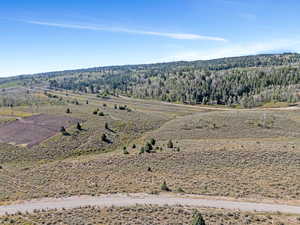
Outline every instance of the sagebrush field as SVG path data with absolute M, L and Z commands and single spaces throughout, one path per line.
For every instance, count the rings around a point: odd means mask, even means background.
M 287 108 L 275 109 L 262 108 L 258 109 L 236 109 L 192 106 L 118 97 L 99 98 L 92 95 L 87 95 L 57 91 L 47 91 L 61 100 L 56 104 L 46 103 L 34 108 L 24 105 L 12 109 L 4 108 L 0 109 L 0 114 L 4 121 L 0 125 L 0 131 L 24 121 L 30 121 L 34 118 L 52 118 L 41 123 L 53 132 L 45 140 L 36 142 L 31 145 L 16 145 L 19 143 L 1 143 L 0 154 L 0 199 L 3 205 L 18 200 L 47 197 L 57 197 L 77 195 L 96 195 L 108 193 L 138 193 L 143 192 L 156 194 L 160 192 L 162 183 L 166 183 L 169 191 L 196 194 L 218 198 L 254 201 L 279 202 L 298 205 L 300 201 L 300 110 Z M 130 219 L 134 208 L 125 209 L 101 209 L 95 218 L 98 223 L 119 224 L 110 222 L 118 220 L 125 222 Z M 21 224 L 25 221 L 52 221 L 53 216 L 42 216 L 40 214 L 12 216 L 2 220 L 7 222 L 13 220 Z M 241 223 L 249 218 L 242 215 L 226 217 L 221 211 L 218 217 L 203 215 L 214 224 L 221 220 L 225 224 L 232 222 Z M 170 217 L 160 220 L 159 216 L 154 224 L 168 224 L 178 220 L 171 216 L 177 209 L 152 207 L 151 212 L 166 211 Z M 98 209 L 92 208 L 85 208 L 62 212 L 78 214 L 78 220 Z M 251 220 L 260 221 L 254 224 L 268 224 L 268 216 L 253 216 Z M 191 220 L 191 212 L 188 208 L 182 215 L 182 224 Z M 23 122 L 21 126 L 30 126 L 33 132 L 42 135 L 38 126 Z M 74 121 L 69 125 L 63 124 L 62 118 Z M 67 135 L 59 131 L 60 126 L 65 126 Z M 55 216 L 55 220 L 67 223 L 64 217 L 60 218 Z M 62 214 L 58 211 L 46 214 L 48 215 Z M 141 212 L 151 208 L 140 207 Z M 120 216 L 128 210 L 129 214 L 125 216 Z M 75 122 L 79 122 L 80 128 L 76 127 Z M 149 150 L 149 142 L 154 142 Z M 36 94 L 43 95 L 39 90 Z M 142 215 L 138 220 L 144 220 Z M 282 218 L 278 215 L 278 222 Z

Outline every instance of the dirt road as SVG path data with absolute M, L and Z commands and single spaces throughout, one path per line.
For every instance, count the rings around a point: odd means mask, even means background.
M 300 206 L 296 206 L 277 204 L 256 203 L 250 202 L 227 201 L 223 200 L 202 199 L 195 195 L 190 195 L 186 196 L 174 194 L 167 194 L 153 195 L 140 193 L 138 194 L 114 194 L 98 196 L 76 196 L 65 198 L 47 198 L 36 200 L 26 201 L 16 204 L 0 206 L 0 215 L 7 213 L 13 214 L 19 212 L 33 212 L 33 210 L 40 210 L 68 208 L 74 208 L 82 206 L 87 206 L 89 205 L 102 207 L 113 206 L 132 206 L 139 204 L 168 205 L 172 206 L 177 205 L 197 207 L 208 207 L 229 209 L 245 211 L 277 212 L 285 213 L 300 214 Z

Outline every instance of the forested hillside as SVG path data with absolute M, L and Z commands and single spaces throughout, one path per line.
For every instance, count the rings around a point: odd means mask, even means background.
M 30 80 L 31 84 L 42 80 L 49 82 L 49 88 L 59 88 L 97 94 L 103 94 L 126 95 L 132 97 L 158 99 L 163 101 L 176 102 L 181 102 L 191 104 L 212 104 L 235 105 L 241 104 L 244 107 L 248 107 L 257 106 L 267 102 L 274 101 L 295 102 L 299 100 L 300 73 L 300 54 L 292 53 L 274 54 L 226 58 L 204 61 L 160 63 L 156 64 L 102 67 L 38 74 L 31 76 Z

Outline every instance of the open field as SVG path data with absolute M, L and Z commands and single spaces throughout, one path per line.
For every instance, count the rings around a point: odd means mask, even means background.
M 26 167 L 7 166 L 2 169 L 1 192 L 1 199 L 26 199 L 49 196 L 53 197 L 88 194 L 116 193 L 121 192 L 151 192 L 160 191 L 160 186 L 164 180 L 174 192 L 179 188 L 183 189 L 186 193 L 190 193 L 241 198 L 262 199 L 260 198 L 281 199 L 291 201 L 300 200 L 299 193 L 299 153 L 299 147 L 295 147 L 299 142 L 291 142 L 279 145 L 270 141 L 258 143 L 252 141 L 236 142 L 221 141 L 208 145 L 206 141 L 197 143 L 187 140 L 178 144 L 181 149 L 179 153 L 166 148 L 161 152 L 154 153 L 136 154 L 134 150 L 129 149 L 130 155 L 125 155 L 120 151 L 100 156 L 94 155 L 87 158 L 83 157 Z M 273 149 L 281 146 L 283 150 Z M 147 171 L 150 166 L 151 172 Z
M 100 208 L 90 206 L 72 209 L 44 211 L 37 211 L 33 213 L 18 213 L 14 215 L 9 215 L 0 217 L 0 222 L 5 225 L 14 224 L 25 224 L 29 225 L 40 224 L 107 224 L 121 225 L 123 224 L 134 225 L 173 225 L 192 224 L 194 212 L 196 210 L 201 213 L 206 223 L 212 225 L 218 225 L 222 224 L 226 225 L 233 224 L 239 225 L 246 224 L 254 224 L 259 225 L 276 224 L 276 225 L 285 224 L 294 225 L 299 224 L 300 217 L 296 215 L 289 215 L 277 213 L 262 213 L 244 212 L 229 210 L 202 208 L 192 208 L 181 206 L 175 206 L 137 205 L 138 206 L 126 207 L 112 207 Z
M 220 111 L 201 113 L 197 113 L 170 121 L 159 129 L 150 134 L 150 135 L 162 140 L 177 139 L 175 140 L 184 139 L 220 139 L 224 138 L 228 139 L 253 138 L 258 139 L 283 137 L 300 138 L 300 118 L 299 111 L 293 112 L 278 112 L 262 110 L 251 111 L 243 110 L 242 111 L 236 110 L 229 111 Z

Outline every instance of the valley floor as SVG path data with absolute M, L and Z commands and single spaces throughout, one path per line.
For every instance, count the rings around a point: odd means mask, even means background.
M 17 201 L 46 198 L 51 198 L 47 203 L 56 202 L 56 198 L 66 198 L 67 203 L 69 197 L 75 201 L 74 207 L 102 204 L 96 199 L 106 194 L 113 199 L 121 195 L 115 205 L 122 207 L 130 207 L 134 204 L 191 204 L 191 197 L 181 198 L 179 202 L 168 195 L 142 195 L 142 198 L 128 197 L 125 193 L 160 193 L 163 181 L 173 193 L 195 194 L 208 196 L 191 206 L 199 206 L 219 207 L 243 210 L 244 204 L 250 204 L 246 211 L 260 210 L 258 202 L 263 202 L 269 211 L 279 211 L 287 213 L 299 213 L 300 201 L 300 109 L 296 107 L 291 108 L 242 110 L 192 106 L 124 98 L 111 97 L 106 99 L 90 95 L 52 91 L 51 93 L 62 99 L 58 104 L 45 104 L 36 109 L 26 106 L 16 107 L 13 114 L 7 109 L 0 109 L 0 127 L 11 122 L 15 118 L 37 114 L 64 115 L 80 120 L 83 130 L 77 130 L 75 124 L 67 128 L 68 135 L 63 135 L 59 132 L 39 144 L 32 146 L 19 146 L 6 143 L 0 144 L 0 204 L 13 204 Z M 153 137 L 155 142 L 150 153 L 140 151 Z M 75 196 L 90 196 L 85 204 L 81 204 L 82 197 Z M 0 211 L 10 206 L 14 210 L 15 205 L 1 206 Z M 125 106 L 130 110 L 120 110 L 118 106 Z M 126 197 L 130 204 L 118 205 L 121 201 L 126 203 Z M 103 133 L 109 141 L 102 141 Z M 71 110 L 71 114 L 66 114 L 67 107 Z M 210 197 L 224 201 L 215 202 Z M 44 209 L 45 205 L 41 204 L 39 209 Z M 47 97 L 39 93 L 46 101 Z M 78 104 L 74 104 L 74 100 L 78 100 Z M 228 206 L 228 198 L 232 201 Z M 29 207 L 23 211 L 31 211 Z M 97 114 L 92 113 L 98 108 Z M 169 146 L 170 139 L 173 146 Z M 257 203 L 245 203 L 248 201 Z M 280 206 L 287 204 L 291 206 Z M 102 112 L 102 116 L 97 115 Z

